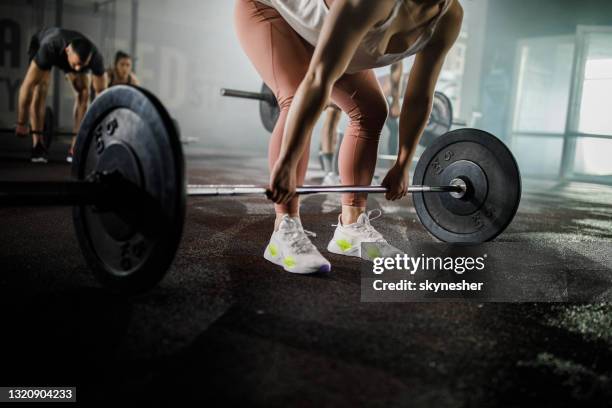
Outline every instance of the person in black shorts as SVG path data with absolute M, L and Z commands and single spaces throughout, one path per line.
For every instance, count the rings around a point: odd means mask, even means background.
M 46 162 L 46 151 L 41 141 L 40 135 L 43 129 L 46 99 L 51 77 L 50 73 L 53 66 L 63 71 L 71 84 L 75 95 L 74 120 L 73 131 L 77 133 L 88 106 L 89 95 L 90 71 L 93 75 L 93 87 L 96 95 L 106 89 L 106 81 L 103 58 L 93 43 L 79 32 L 54 27 L 40 31 L 31 38 L 28 52 L 30 60 L 29 68 L 20 87 L 16 129 L 16 135 L 23 137 L 28 134 L 28 115 L 33 142 L 32 155 L 32 162 Z M 73 137 L 68 154 L 67 161 L 71 162 L 76 137 Z
M 125 84 L 130 85 L 140 85 L 139 81 L 132 69 L 132 57 L 128 54 L 122 51 L 117 51 L 115 55 L 114 65 L 106 71 L 108 87 L 111 87 L 115 85 Z

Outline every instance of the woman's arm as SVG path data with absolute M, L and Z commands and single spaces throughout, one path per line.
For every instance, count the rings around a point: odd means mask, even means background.
M 387 188 L 386 199 L 391 200 L 398 200 L 407 194 L 409 167 L 420 136 L 427 123 L 431 109 L 436 84 L 446 56 L 459 34 L 463 17 L 463 10 L 458 0 L 454 0 L 448 11 L 440 20 L 433 36 L 427 45 L 416 57 L 409 78 L 400 116 L 399 132 L 400 140 L 399 154 L 396 163 L 389 171 L 381 184 Z
M 416 55 L 415 62 L 410 73 L 406 91 L 403 101 L 399 127 L 400 141 L 400 149 L 397 161 L 397 165 L 407 170 L 409 166 L 420 137 L 428 121 L 431 110 L 436 84 L 447 54 L 459 35 L 463 18 L 463 9 L 457 0 L 455 0 L 446 13 L 441 19 L 431 40 L 423 50 Z
M 384 20 L 392 11 L 396 0 L 336 0 L 332 5 L 323 27 L 306 75 L 298 88 L 289 111 L 279 158 L 272 175 L 271 190 L 271 199 L 278 203 L 287 203 L 293 196 L 294 182 L 291 178 L 308 139 L 306 136 L 311 132 L 316 122 L 327 103 L 334 83 L 343 75 L 365 34 L 377 23 Z

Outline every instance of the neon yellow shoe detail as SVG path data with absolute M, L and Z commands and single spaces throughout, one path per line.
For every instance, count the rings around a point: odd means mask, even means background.
M 283 259 L 283 263 L 286 267 L 291 268 L 295 266 L 296 266 L 296 262 L 294 258 L 290 256 L 287 257 Z
M 269 253 L 274 257 L 278 256 L 278 249 L 275 244 L 270 244 L 268 247 Z
M 341 250 L 343 251 L 347 251 L 351 249 L 352 248 L 352 244 L 348 241 L 344 239 L 339 239 L 335 241 L 337 242 L 336 243 Z

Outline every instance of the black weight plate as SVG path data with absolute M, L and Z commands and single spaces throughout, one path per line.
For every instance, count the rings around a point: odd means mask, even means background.
M 260 100 L 260 115 L 262 123 L 264 127 L 267 131 L 272 132 L 278 120 L 280 114 L 280 110 L 275 97 L 273 93 L 269 87 L 263 82 L 261 89 L 261 93 L 268 96 L 270 100 Z M 270 103 L 269 101 L 273 99 L 274 103 Z
M 478 191 L 473 191 L 464 198 L 475 202 L 460 203 L 456 206 L 448 204 L 450 193 L 415 193 L 413 199 L 417 215 L 427 230 L 435 237 L 445 242 L 477 243 L 491 240 L 501 233 L 510 223 L 517 211 L 521 195 L 521 177 L 515 158 L 503 142 L 487 132 L 475 129 L 458 129 L 439 137 L 423 154 L 417 164 L 413 180 L 413 185 L 447 185 L 450 178 L 461 177 L 472 178 L 474 187 Z M 483 182 L 481 174 L 487 179 Z
M 55 121 L 53 109 L 51 107 L 47 106 L 45 110 L 44 125 L 42 137 L 42 141 L 43 145 L 47 150 L 51 147 L 55 133 Z
M 434 94 L 432 109 L 428 123 L 418 143 L 425 148 L 432 144 L 435 139 L 451 130 L 453 118 L 453 110 L 451 101 L 444 93 L 436 91 Z
M 130 213 L 124 209 L 135 206 L 125 197 L 110 197 L 122 207 L 112 211 L 108 207 L 94 206 L 76 206 L 72 212 L 78 239 L 87 262 L 100 282 L 115 292 L 138 293 L 152 287 L 162 279 L 174 258 L 181 237 L 184 220 L 186 189 L 184 177 L 184 162 L 181 144 L 171 117 L 158 99 L 146 90 L 135 87 L 119 85 L 109 89 L 96 98 L 84 118 L 78 135 L 72 171 L 73 177 L 82 181 L 96 171 L 120 172 L 123 178 L 140 187 L 148 199 L 148 203 L 137 204 L 137 208 Z

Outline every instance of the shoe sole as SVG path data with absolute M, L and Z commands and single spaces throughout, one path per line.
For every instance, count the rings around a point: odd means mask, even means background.
M 331 271 L 331 265 L 327 264 L 325 265 L 321 265 L 320 267 L 307 270 L 308 271 L 299 271 L 288 269 L 281 261 L 282 257 L 278 257 L 274 258 L 268 255 L 268 251 L 266 246 L 266 250 L 264 254 L 264 259 L 265 259 L 274 264 L 282 267 L 285 271 L 296 274 L 301 274 L 303 275 L 319 273 L 327 273 Z
M 350 249 L 351 250 L 344 251 L 336 244 L 335 240 L 331 240 L 333 241 L 330 241 L 327 247 L 328 252 L 339 255 L 347 256 L 352 257 L 356 257 L 361 258 L 361 250 L 359 246 L 355 246 Z
M 48 161 L 47 159 L 41 158 L 32 158 L 31 161 L 33 163 L 47 163 Z

